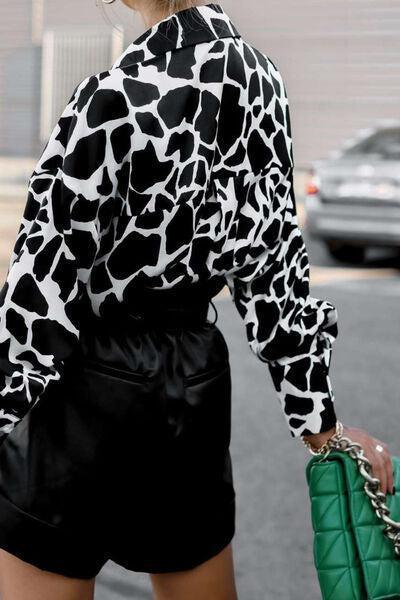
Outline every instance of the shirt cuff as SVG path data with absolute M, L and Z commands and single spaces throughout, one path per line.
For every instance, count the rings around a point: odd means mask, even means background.
M 329 376 L 325 365 L 317 361 L 310 366 L 309 356 L 288 364 L 270 363 L 269 368 L 283 411 L 286 420 L 292 437 L 322 433 L 336 426 L 337 418 L 334 405 L 334 396 Z

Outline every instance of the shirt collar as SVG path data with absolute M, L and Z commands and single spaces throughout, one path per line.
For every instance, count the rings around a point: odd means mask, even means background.
M 218 3 L 209 3 L 202 5 L 189 7 L 174 13 L 157 22 L 132 42 L 128 46 L 113 64 L 112 68 L 129 66 L 182 47 L 227 37 L 241 37 L 238 31 L 227 14 Z

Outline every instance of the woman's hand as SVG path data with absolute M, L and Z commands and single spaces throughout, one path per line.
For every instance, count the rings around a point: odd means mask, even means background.
M 343 436 L 350 438 L 354 442 L 359 443 L 363 449 L 365 457 L 371 462 L 373 476 L 379 478 L 381 484 L 379 490 L 385 494 L 390 493 L 394 493 L 393 482 L 393 467 L 391 457 L 386 443 L 372 436 L 364 430 L 359 428 L 343 426 Z M 304 439 L 308 441 L 317 448 L 321 447 L 335 432 L 335 427 L 330 430 L 319 434 L 304 436 Z M 381 453 L 375 448 L 378 444 L 384 449 Z

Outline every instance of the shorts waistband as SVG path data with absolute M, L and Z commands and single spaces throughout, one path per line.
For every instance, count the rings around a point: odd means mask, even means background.
M 181 300 L 173 295 L 169 295 L 160 290 L 154 293 L 148 294 L 138 297 L 136 302 L 125 307 L 124 314 L 137 325 L 164 327 L 187 327 L 204 324 L 207 320 L 210 299 L 206 297 L 192 298 L 182 298 Z
M 211 299 L 221 287 L 202 285 L 192 284 L 191 286 L 163 289 L 147 288 L 137 289 L 135 294 L 131 294 L 129 301 L 113 307 L 108 307 L 107 314 L 103 317 L 119 322 L 132 324 L 137 328 L 145 327 L 176 328 L 188 328 L 208 323 L 216 324 L 218 316 L 217 310 Z M 208 320 L 208 311 L 211 303 L 215 313 L 213 322 Z

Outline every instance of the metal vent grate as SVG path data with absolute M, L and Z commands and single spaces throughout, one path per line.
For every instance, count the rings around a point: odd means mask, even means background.
M 41 94 L 40 138 L 42 142 L 46 141 L 77 84 L 89 75 L 109 68 L 123 50 L 123 35 L 117 28 L 109 29 L 102 31 L 97 28 L 93 29 L 73 29 L 47 29 L 43 35 Z

